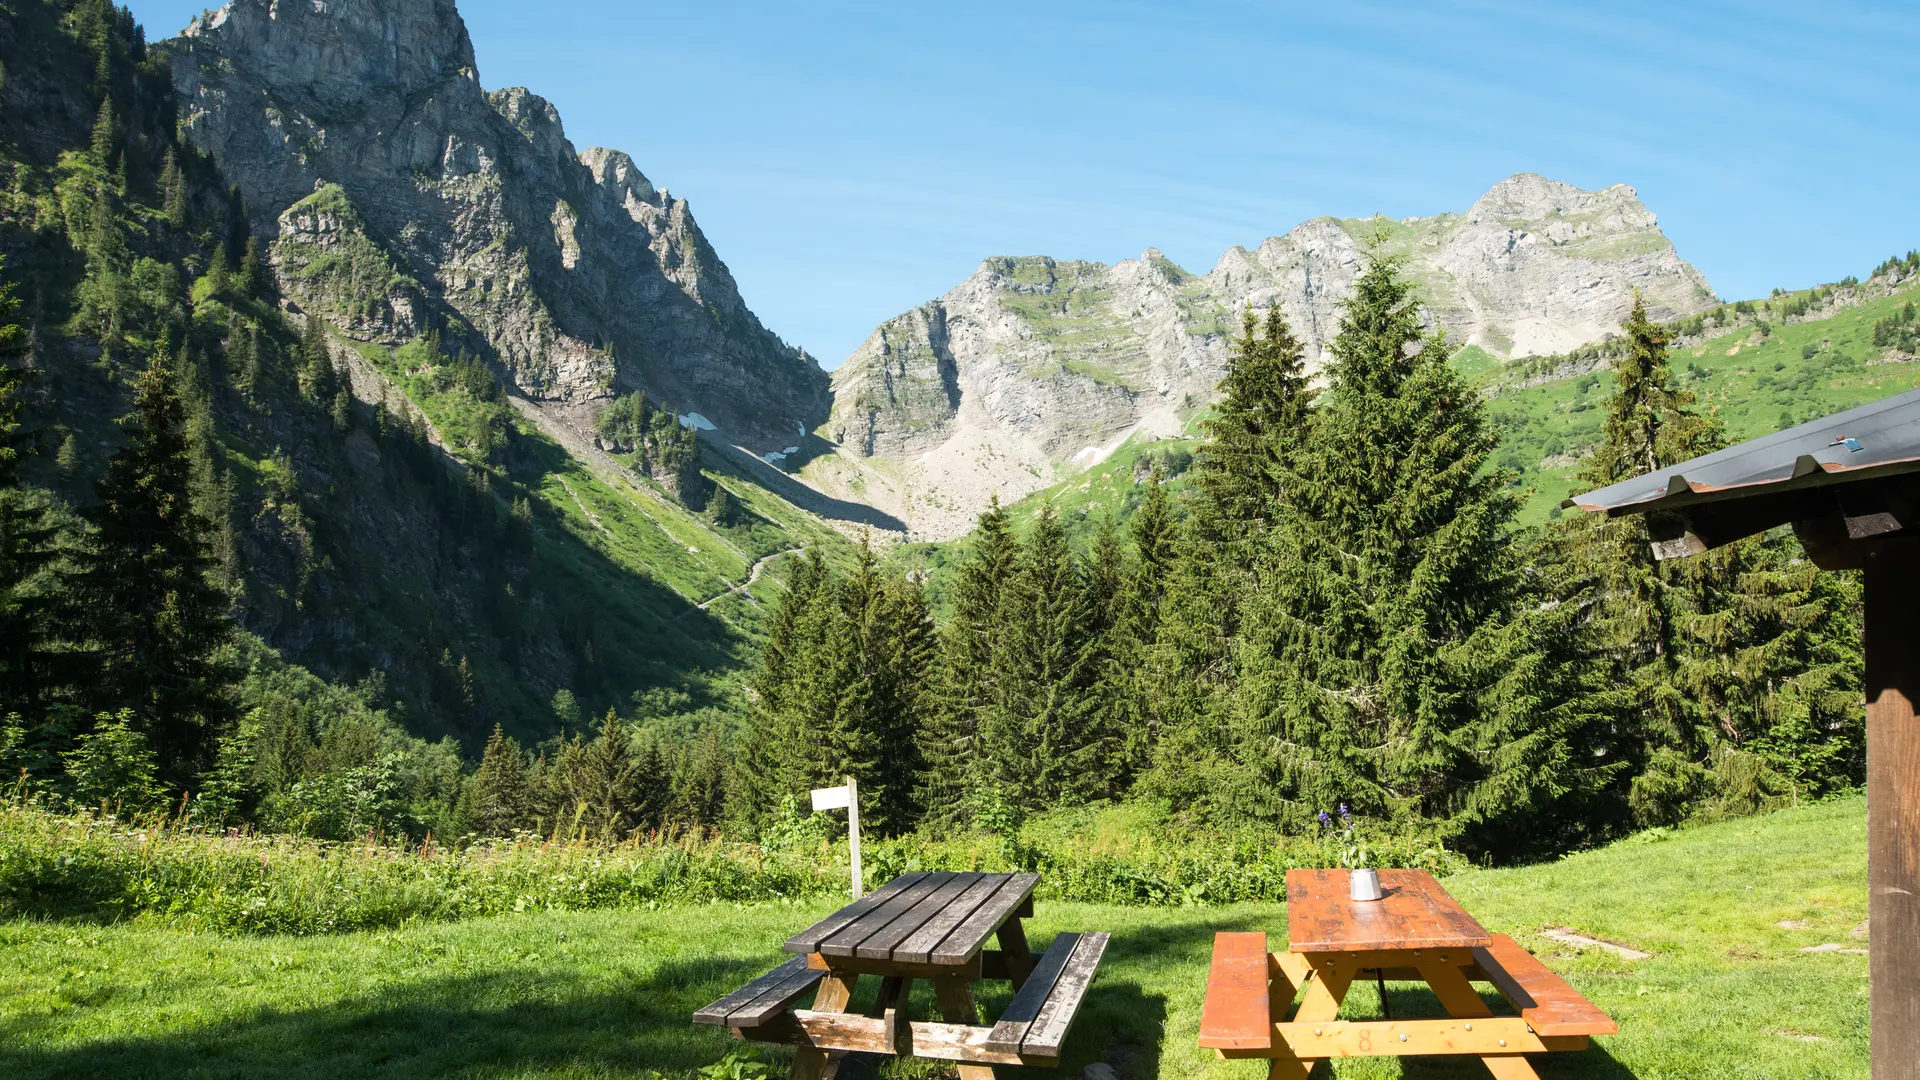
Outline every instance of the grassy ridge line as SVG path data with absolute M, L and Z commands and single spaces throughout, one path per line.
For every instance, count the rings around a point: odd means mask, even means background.
M 780 942 L 841 902 L 824 897 L 800 903 L 702 904 L 644 911 L 545 912 L 318 937 L 209 937 L 156 927 L 17 920 L 0 923 L 0 1075 L 22 1078 L 127 1075 L 154 1077 L 331 1077 L 377 1070 L 382 1077 L 576 1077 L 693 1080 L 699 1069 L 743 1047 L 722 1032 L 690 1025 L 690 1012 L 783 959 Z M 1865 956 L 1800 951 L 1813 943 L 1863 944 L 1845 935 L 1866 911 L 1864 799 L 1852 798 L 1631 841 L 1539 866 L 1451 875 L 1445 884 L 1490 930 L 1512 934 L 1620 1022 L 1622 1033 L 1537 1063 L 1544 1075 L 1602 1080 L 1863 1080 L 1868 1074 Z M 1028 936 L 1041 949 L 1060 931 L 1109 930 L 1113 940 L 1066 1047 L 1061 1076 L 1105 1060 L 1128 1080 L 1154 1077 L 1257 1080 L 1262 1062 L 1221 1062 L 1195 1044 L 1213 933 L 1222 930 L 1265 930 L 1272 948 L 1285 940 L 1285 906 L 1126 907 L 1065 902 L 1042 895 Z M 1485 1077 L 1477 1061 L 1343 1059 L 1332 1067 L 1336 1078 Z M 1539 932 L 1560 925 L 1655 953 L 1641 962 L 1557 944 Z M 1394 985 L 1388 999 L 1395 1017 L 1440 1014 L 1428 993 Z M 977 988 L 984 1016 L 997 1016 L 1011 996 L 1008 984 L 987 982 Z M 951 1076 L 928 1062 L 886 1062 L 882 1076 Z M 1355 986 L 1345 1015 L 1379 1016 L 1374 987 Z M 924 982 L 915 988 L 914 1016 L 934 1014 Z M 875 988 L 867 979 L 853 1006 L 870 1004 Z M 788 1058 L 775 1051 L 772 1072 L 783 1075 Z
M 1893 315 L 1918 294 L 1911 277 L 1886 295 L 1869 297 L 1816 320 L 1771 322 L 1764 336 L 1752 323 L 1670 350 L 1670 364 L 1677 384 L 1698 394 L 1700 408 L 1713 410 L 1724 424 L 1729 442 L 1740 442 L 1920 387 L 1920 362 L 1885 362 L 1887 350 L 1872 345 L 1873 322 Z M 1489 396 L 1488 409 L 1503 442 L 1495 460 L 1518 471 L 1520 486 L 1532 492 L 1520 516 L 1524 525 L 1555 517 L 1559 502 L 1572 493 L 1581 453 L 1599 442 L 1613 378 L 1604 360 L 1597 369 L 1542 381 L 1529 364 L 1475 365 L 1464 356 L 1470 377 L 1477 365 Z M 1811 289 L 1772 298 L 1776 306 L 1807 298 Z M 1883 290 L 1875 281 L 1855 287 L 1860 292 Z

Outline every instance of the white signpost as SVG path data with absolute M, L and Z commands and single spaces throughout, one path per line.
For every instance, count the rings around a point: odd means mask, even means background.
M 845 808 L 848 812 L 851 863 L 852 897 L 858 900 L 863 894 L 863 887 L 857 793 L 857 781 L 849 776 L 844 786 L 811 790 L 811 807 L 814 812 Z

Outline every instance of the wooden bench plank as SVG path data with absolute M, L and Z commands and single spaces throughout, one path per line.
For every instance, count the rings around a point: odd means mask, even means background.
M 1081 935 L 1077 933 L 1059 933 L 1054 939 L 1000 1017 L 986 1043 L 988 1048 L 997 1052 L 1018 1053 L 1029 1028 L 1052 992 L 1054 985 L 1072 954 Z
M 953 931 L 1005 885 L 1002 875 L 980 875 L 979 879 L 924 925 L 894 947 L 893 960 L 904 963 L 931 963 L 933 952 Z
M 861 916 L 927 875 L 923 871 L 904 874 L 871 893 L 865 895 L 790 938 L 784 945 L 785 951 L 799 953 L 815 952 L 819 943 L 847 926 Z
M 922 898 L 920 902 L 868 937 L 857 946 L 854 955 L 871 959 L 892 959 L 894 947 L 911 935 L 979 880 L 982 875 L 968 872 L 951 874 L 948 879 Z
M 1494 934 L 1492 946 L 1474 950 L 1481 969 L 1540 1036 L 1604 1035 L 1618 1033 L 1618 1024 L 1506 934 Z
M 987 938 L 997 931 L 999 927 L 1030 899 L 1039 879 L 1036 873 L 1011 874 L 996 892 L 953 930 L 933 951 L 931 962 L 937 964 L 959 964 L 969 959 L 982 948 Z
M 867 911 L 820 943 L 816 951 L 827 957 L 852 957 L 861 943 L 925 899 L 955 875 L 945 872 L 932 872 L 927 874 Z
M 1265 932 L 1218 932 L 1215 939 L 1203 1006 L 1198 1045 L 1204 1048 L 1231 1049 L 1264 1049 L 1272 1046 L 1273 1032 L 1269 998 L 1269 962 Z
M 807 968 L 805 957 L 793 957 L 734 991 L 695 1012 L 693 1018 L 695 1023 L 729 1026 L 751 1026 L 780 1010 L 820 980 L 824 973 Z
M 1052 992 L 1029 1027 L 1021 1046 L 1021 1058 L 1032 1064 L 1057 1064 L 1061 1047 L 1094 977 L 1109 939 L 1109 933 L 1091 932 L 1080 935 L 1070 959 L 1053 984 Z

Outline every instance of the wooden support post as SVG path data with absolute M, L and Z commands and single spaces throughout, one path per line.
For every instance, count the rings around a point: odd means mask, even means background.
M 840 1051 L 805 1046 L 796 1051 L 791 1073 L 792 1080 L 835 1080 L 845 1053 Z M 841 975 L 830 973 L 820 982 L 814 1003 L 815 1012 L 842 1013 L 851 999 L 858 980 L 858 975 Z
M 964 978 L 943 977 L 931 979 L 943 1019 L 951 1023 L 977 1025 L 980 1019 L 968 983 Z M 955 1068 L 961 1080 L 995 1080 L 996 1075 L 992 1066 L 962 1064 Z
M 864 892 L 857 786 L 856 778 L 849 776 L 846 781 L 848 805 L 851 873 L 851 892 L 854 899 L 860 899 Z
M 1865 681 L 1868 799 L 1871 1080 L 1911 1080 L 1920 1058 L 1920 936 L 1920 720 L 1915 717 L 1920 701 L 1920 543 L 1913 539 L 1890 539 L 1869 546 L 1865 568 Z
M 1012 917 L 997 930 L 997 938 L 1004 960 L 1007 976 L 1016 992 L 1024 985 L 1035 964 L 1021 921 L 1018 917 Z

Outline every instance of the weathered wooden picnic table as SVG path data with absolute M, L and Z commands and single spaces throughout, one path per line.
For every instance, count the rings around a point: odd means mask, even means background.
M 962 1080 L 992 1080 L 994 1064 L 1053 1065 L 1106 947 L 1107 933 L 1060 933 L 1038 959 L 1029 950 L 1021 920 L 1030 916 L 1037 875 L 915 871 L 901 876 L 792 937 L 784 948 L 799 955 L 695 1013 L 694 1021 L 728 1027 L 738 1038 L 800 1045 L 792 1073 L 794 1080 L 828 1080 L 849 1050 L 956 1060 Z M 1001 1017 L 991 1026 L 980 1025 L 970 984 L 985 979 L 1011 980 L 1016 993 Z M 913 980 L 929 979 L 943 1017 L 941 1022 L 911 1020 L 907 1014 Z M 862 975 L 880 978 L 880 990 L 868 1016 L 846 1012 Z M 818 986 L 811 1009 L 794 1008 L 799 997 Z M 998 937 L 998 950 L 984 949 L 988 937 Z
M 1291 870 L 1287 878 L 1289 951 L 1268 954 L 1264 932 L 1217 934 L 1198 1043 L 1227 1058 L 1272 1058 L 1269 1079 L 1306 1078 L 1319 1060 L 1351 1056 L 1477 1055 L 1500 1080 L 1538 1080 L 1524 1053 L 1586 1049 L 1590 1035 L 1615 1033 L 1618 1025 L 1506 935 L 1489 934 L 1426 871 L 1380 870 L 1384 898 L 1360 903 L 1348 899 L 1348 870 Z M 1352 983 L 1370 980 L 1426 983 L 1449 1016 L 1445 1019 L 1341 1020 L 1338 1013 Z M 1471 983 L 1491 982 L 1518 1015 L 1498 1018 Z M 1301 1001 L 1289 1021 L 1287 1014 L 1302 989 Z

